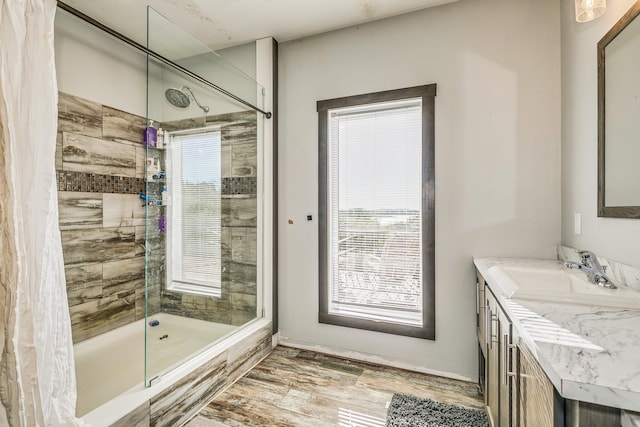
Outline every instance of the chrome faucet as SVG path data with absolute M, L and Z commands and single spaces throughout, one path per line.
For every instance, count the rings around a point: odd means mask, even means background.
M 591 282 L 599 286 L 611 289 L 616 289 L 616 287 L 607 277 L 605 273 L 606 271 L 606 266 L 602 266 L 599 262 L 595 254 L 589 251 L 577 251 L 581 258 L 581 263 L 569 262 L 564 263 L 565 267 L 581 270 L 586 274 Z

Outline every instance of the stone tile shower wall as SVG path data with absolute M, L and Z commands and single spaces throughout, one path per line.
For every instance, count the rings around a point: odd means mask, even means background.
M 68 297 L 74 343 L 81 341 L 144 317 L 144 264 L 145 212 L 138 195 L 145 192 L 144 172 L 145 156 L 142 140 L 146 122 L 143 118 L 60 92 L 56 166 L 58 182 L 59 220 L 62 238 Z
M 61 229 L 69 304 L 74 342 L 78 342 L 135 321 L 144 317 L 145 230 L 145 210 L 139 198 L 145 191 L 145 149 L 142 144 L 146 119 L 67 94 L 59 93 L 59 120 L 56 159 Z M 229 324 L 240 325 L 256 316 L 257 145 L 256 140 L 257 119 L 254 111 L 207 117 L 207 123 L 220 126 L 222 131 L 222 227 L 223 282 L 221 299 L 164 291 L 165 271 L 165 236 L 156 225 L 163 208 L 149 208 L 148 250 L 149 314 L 160 311 Z M 163 124 L 164 129 L 175 130 L 203 126 L 200 119 Z M 159 193 L 161 183 L 149 183 L 149 193 Z M 162 150 L 151 150 L 151 154 L 160 157 L 164 166 Z
M 218 298 L 168 291 L 161 285 L 161 310 L 168 313 L 233 325 L 241 325 L 256 317 L 257 297 L 257 121 L 256 113 L 251 111 L 206 117 L 206 125 L 219 126 L 221 131 L 222 167 L 222 295 Z M 163 128 L 169 131 L 203 127 L 203 118 L 193 120 L 185 120 L 163 124 Z M 160 279 L 164 282 L 164 274 Z

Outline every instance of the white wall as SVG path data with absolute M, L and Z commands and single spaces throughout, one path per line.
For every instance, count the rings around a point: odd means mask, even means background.
M 599 40 L 635 2 L 635 0 L 608 1 L 606 14 L 591 23 L 577 24 L 573 16 L 572 2 L 563 2 L 562 11 L 562 243 L 576 248 L 592 250 L 599 255 L 640 268 L 640 219 L 597 218 L 597 64 L 596 47 Z M 582 235 L 574 235 L 574 213 L 582 213 Z
M 216 53 L 251 78 L 256 79 L 256 57 L 257 51 L 256 42 L 252 42 L 216 51 Z
M 465 0 L 444 6 L 281 44 L 280 54 L 279 257 L 280 330 L 283 336 L 293 343 L 363 353 L 391 363 L 468 378 L 476 379 L 475 292 L 472 256 L 555 257 L 555 248 L 560 236 L 560 7 L 556 0 Z M 437 83 L 436 112 L 436 342 L 318 324 L 317 147 L 317 100 L 432 83 Z M 314 213 L 314 222 L 305 221 L 306 213 Z
M 145 117 L 146 113 L 146 57 L 138 52 L 107 36 L 98 30 L 91 29 L 88 25 L 72 17 L 58 8 L 55 21 L 55 54 L 58 89 L 63 92 L 84 98 L 105 105 Z

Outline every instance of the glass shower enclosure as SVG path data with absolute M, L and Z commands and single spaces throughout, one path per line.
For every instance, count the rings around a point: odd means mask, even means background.
M 259 179 L 262 168 L 258 153 L 258 143 L 262 130 L 262 114 L 249 106 L 263 107 L 263 90 L 252 78 L 236 68 L 149 6 L 147 44 L 148 49 L 177 64 L 178 69 L 150 56 L 147 60 L 147 128 L 144 146 L 146 193 L 140 196 L 146 212 L 145 245 L 145 385 L 151 385 L 166 372 L 213 345 L 263 314 L 263 290 L 259 278 Z

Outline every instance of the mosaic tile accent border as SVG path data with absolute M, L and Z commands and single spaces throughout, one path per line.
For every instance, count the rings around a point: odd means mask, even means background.
M 140 178 L 126 177 L 80 172 L 57 170 L 57 191 L 101 193 L 136 194 L 145 194 L 145 180 Z M 231 177 L 222 179 L 222 194 L 227 195 L 253 195 L 257 194 L 257 177 Z M 156 183 L 150 182 L 149 184 L 152 186 Z
M 135 178 L 123 176 L 114 176 L 83 172 L 63 171 L 56 171 L 58 178 L 58 191 L 69 191 L 91 193 L 145 194 L 145 180 L 141 178 Z M 222 178 L 222 194 L 256 194 L 258 190 L 258 179 L 255 177 L 233 177 L 231 178 Z M 153 182 L 148 183 L 153 186 Z
M 233 195 L 237 194 L 248 195 L 253 195 L 257 194 L 257 177 L 229 177 L 227 178 L 222 178 L 222 194 Z
M 91 173 L 70 171 L 63 171 L 57 170 L 57 185 L 58 191 L 86 192 L 99 193 L 140 194 L 145 193 L 145 180 L 140 178 L 107 175 Z

